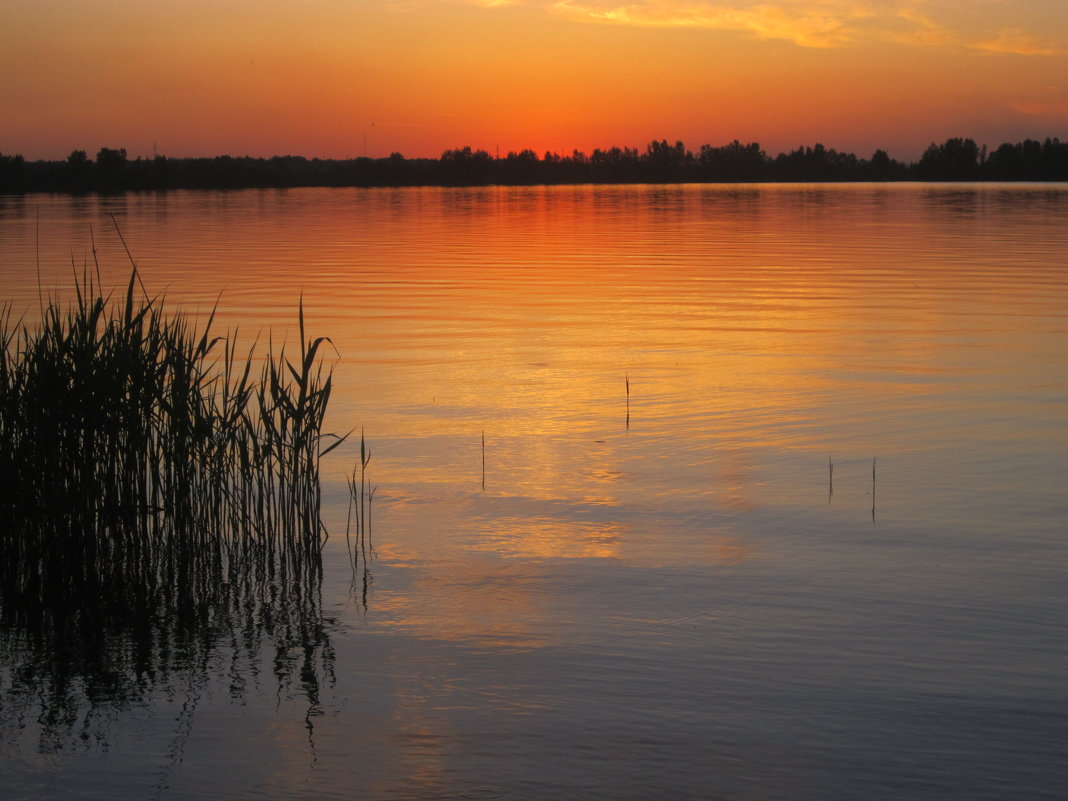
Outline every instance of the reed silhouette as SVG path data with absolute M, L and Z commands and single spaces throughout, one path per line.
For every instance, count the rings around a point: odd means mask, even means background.
M 303 303 L 299 307 L 299 351 L 269 345 L 258 371 L 255 344 L 240 358 L 235 334 L 213 335 L 214 311 L 200 328 L 187 315 L 166 313 L 163 297 L 148 297 L 134 264 L 125 293 L 114 302 L 87 268 L 74 280 L 75 301 L 67 307 L 50 300 L 34 329 L 13 319 L 10 305 L 0 313 L 0 640 L 0 729 L 9 733 L 36 719 L 44 751 L 98 736 L 111 711 L 145 699 L 176 672 L 205 671 L 214 654 L 275 652 L 278 681 L 300 680 L 313 704 L 319 682 L 330 673 L 330 645 L 319 601 L 322 574 L 319 458 L 344 440 L 320 431 L 331 392 L 331 373 L 319 356 L 327 339 L 305 337 Z
M 367 469 L 371 459 L 371 452 L 366 442 L 363 430 L 361 428 L 360 447 L 360 458 L 347 482 L 349 493 L 349 504 L 346 525 L 346 542 L 352 574 L 351 588 L 353 597 L 359 596 L 365 611 L 368 605 L 368 595 L 372 577 L 370 573 L 370 562 L 374 555 L 374 550 L 371 529 L 373 500 L 377 487 L 371 485 L 367 476 Z

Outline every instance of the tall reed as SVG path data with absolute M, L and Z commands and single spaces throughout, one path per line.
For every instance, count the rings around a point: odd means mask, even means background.
M 323 640 L 315 622 L 325 530 L 320 521 L 319 459 L 345 439 L 321 432 L 333 382 L 320 354 L 329 339 L 306 337 L 302 300 L 299 305 L 299 342 L 293 347 L 239 350 L 235 333 L 214 334 L 215 310 L 202 325 L 186 314 L 167 312 L 163 298 L 146 295 L 135 265 L 124 294 L 106 295 L 87 269 L 74 279 L 74 301 L 65 307 L 53 299 L 42 306 L 40 323 L 32 327 L 14 318 L 10 306 L 0 310 L 0 642 L 7 665 L 51 663 L 74 642 L 82 656 L 97 653 L 108 635 L 131 639 L 166 663 L 172 652 L 162 644 L 177 631 L 195 631 L 221 615 L 273 621 L 264 631 L 276 637 L 279 649 Z M 153 669 L 134 660 L 135 673 Z M 70 680 L 56 672 L 54 684 Z
M 22 563 L 34 554 L 48 554 L 48 562 L 81 572 L 106 570 L 118 555 L 138 557 L 163 544 L 235 555 L 246 551 L 252 539 L 271 552 L 292 556 L 319 549 L 324 532 L 320 522 L 319 458 L 343 440 L 320 432 L 333 386 L 319 354 L 327 338 L 306 338 L 302 301 L 299 308 L 299 351 L 292 357 L 270 344 L 257 376 L 255 346 L 239 358 L 235 335 L 213 335 L 214 310 L 202 328 L 184 313 L 166 314 L 163 299 L 138 296 L 136 267 L 118 309 L 85 273 L 75 281 L 76 303 L 65 309 L 51 301 L 38 328 L 13 323 L 9 307 L 0 317 L 0 444 L 0 518 L 4 522 L 0 543 Z M 65 533 L 62 543 L 38 541 L 58 527 Z

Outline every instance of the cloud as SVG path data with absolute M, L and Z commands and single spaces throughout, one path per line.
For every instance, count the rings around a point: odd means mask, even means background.
M 1068 119 L 1068 99 L 1063 100 L 1056 100 L 1045 102 L 1026 102 L 1011 105 L 1012 109 L 1022 114 L 1029 116 Z
M 914 46 L 977 50 L 995 53 L 1040 56 L 1060 55 L 1066 51 L 1020 27 L 975 31 L 974 14 L 966 25 L 959 0 L 464 0 L 478 6 L 526 5 L 540 8 L 555 16 L 575 21 L 659 28 L 694 28 L 737 32 L 757 39 L 786 41 L 806 48 L 836 48 L 883 42 Z M 1000 0 L 971 0 L 992 7 L 1007 5 Z
M 1001 31 L 991 38 L 970 44 L 972 48 L 993 53 L 1033 56 L 1050 56 L 1062 54 L 1064 51 L 1051 43 L 1034 36 L 1020 28 L 1009 28 Z
M 851 23 L 870 16 L 863 3 L 822 0 L 786 0 L 776 3 L 739 3 L 693 2 L 689 0 L 640 0 L 628 3 L 624 0 L 558 0 L 547 7 L 550 12 L 570 19 L 607 22 L 650 27 L 690 27 L 743 32 L 762 39 L 781 39 L 806 47 L 835 47 L 849 44 L 856 38 Z

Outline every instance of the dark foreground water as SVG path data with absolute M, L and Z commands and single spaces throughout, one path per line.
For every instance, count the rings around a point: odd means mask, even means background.
M 1064 798 L 1068 766 L 1068 187 L 1061 185 L 761 186 L 248 191 L 78 198 L 0 197 L 0 277 L 15 312 L 32 321 L 39 303 L 35 243 L 39 239 L 42 293 L 69 292 L 71 268 L 91 267 L 94 238 L 105 284 L 124 288 L 128 266 L 116 221 L 151 287 L 191 310 L 219 305 L 222 324 L 254 337 L 293 338 L 301 292 L 310 331 L 330 336 L 338 352 L 332 429 L 366 428 L 375 494 L 368 569 L 352 571 L 345 542 L 346 485 L 359 443 L 335 450 L 324 467 L 324 579 L 295 603 L 283 592 L 268 604 L 127 621 L 83 615 L 71 633 L 54 631 L 39 610 L 20 610 L 0 633 L 0 798 L 125 798 L 930 800 Z

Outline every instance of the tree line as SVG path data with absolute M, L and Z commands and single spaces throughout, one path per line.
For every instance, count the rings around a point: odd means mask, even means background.
M 679 141 L 653 140 L 644 149 L 614 147 L 564 155 L 553 152 L 513 151 L 501 158 L 468 146 L 444 151 L 440 158 L 406 158 L 398 152 L 383 158 L 322 159 L 288 155 L 265 158 L 220 156 L 207 158 L 129 157 L 125 148 L 101 148 L 92 160 L 84 150 L 76 150 L 64 161 L 27 161 L 20 155 L 0 155 L 0 193 L 47 191 L 67 192 L 309 186 L 370 186 L 627 183 L 952 180 L 969 181 L 1068 181 L 1068 143 L 1052 138 L 1003 144 L 992 151 L 970 139 L 952 138 L 940 144 L 932 143 L 917 162 L 901 163 L 879 148 L 867 159 L 818 144 L 770 156 L 756 143 L 732 142 L 722 146 L 703 145 L 695 152 Z

